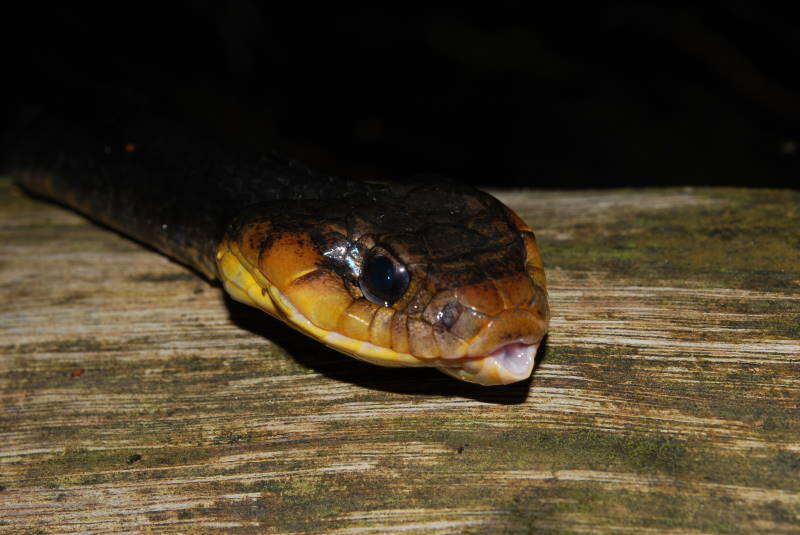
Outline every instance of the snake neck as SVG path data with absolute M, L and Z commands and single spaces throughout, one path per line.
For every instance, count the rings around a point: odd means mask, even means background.
M 103 115 L 75 120 L 57 115 L 42 114 L 29 122 L 15 140 L 3 168 L 32 194 L 57 201 L 91 218 L 165 254 L 212 280 L 218 278 L 216 251 L 232 221 L 248 206 L 262 202 L 295 199 L 334 199 L 363 192 L 365 185 L 355 181 L 314 173 L 299 163 L 273 155 L 226 145 L 212 138 L 205 138 L 174 123 L 150 117 L 112 118 Z

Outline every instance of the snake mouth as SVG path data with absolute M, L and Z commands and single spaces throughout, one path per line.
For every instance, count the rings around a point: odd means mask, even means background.
M 440 366 L 440 371 L 459 379 L 484 385 L 506 385 L 527 379 L 532 374 L 539 343 L 530 344 L 519 342 L 514 342 L 505 344 L 483 357 L 461 360 L 458 367 Z
M 516 343 L 511 343 L 503 346 L 485 358 L 489 360 L 508 374 L 515 377 L 524 378 L 529 376 L 533 368 L 535 355 L 539 345 Z

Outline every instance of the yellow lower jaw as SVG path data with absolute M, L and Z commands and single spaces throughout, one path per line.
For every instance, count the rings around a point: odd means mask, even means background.
M 246 261 L 235 254 L 235 246 L 230 248 L 226 242 L 219 246 L 216 256 L 220 277 L 226 290 L 233 299 L 262 310 L 304 333 L 337 350 L 353 357 L 376 365 L 388 367 L 434 367 L 445 373 L 461 380 L 487 385 L 508 384 L 528 377 L 512 377 L 489 359 L 472 359 L 461 362 L 454 360 L 444 361 L 433 359 L 421 359 L 409 354 L 396 351 L 319 328 L 304 316 L 286 297 L 280 290 L 266 280 L 256 281 L 251 271 L 246 265 Z
M 220 278 L 225 289 L 232 298 L 245 304 L 258 308 L 279 319 L 284 319 L 275 307 L 271 298 L 265 288 L 257 283 L 250 272 L 230 250 L 224 243 L 219 246 L 216 256 Z
M 260 309 L 337 350 L 359 359 L 378 365 L 391 367 L 430 366 L 434 364 L 406 353 L 399 353 L 390 349 L 381 347 L 368 342 L 354 339 L 335 332 L 327 331 L 316 326 L 301 313 L 296 308 L 279 289 L 267 282 L 263 286 L 257 282 L 243 261 L 224 242 L 218 249 L 216 257 L 224 287 L 231 297 L 238 301 Z

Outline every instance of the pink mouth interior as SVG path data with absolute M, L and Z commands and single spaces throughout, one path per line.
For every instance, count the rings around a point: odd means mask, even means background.
M 514 375 L 525 375 L 530 374 L 538 345 L 525 344 L 521 343 L 512 343 L 503 346 L 497 350 L 488 355 L 488 358 L 493 358 L 502 367 L 510 373 Z

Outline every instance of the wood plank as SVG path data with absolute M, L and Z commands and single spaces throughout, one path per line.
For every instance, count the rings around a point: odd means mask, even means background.
M 520 385 L 489 388 L 463 384 L 431 370 L 378 369 L 327 350 L 279 323 L 225 298 L 222 292 L 166 258 L 59 207 L 30 199 L 4 178 L 0 190 L 0 533 L 379 533 L 799 533 L 800 524 L 800 193 L 785 191 L 687 189 L 592 192 L 494 192 L 536 228 L 549 274 L 553 326 L 532 381 Z

